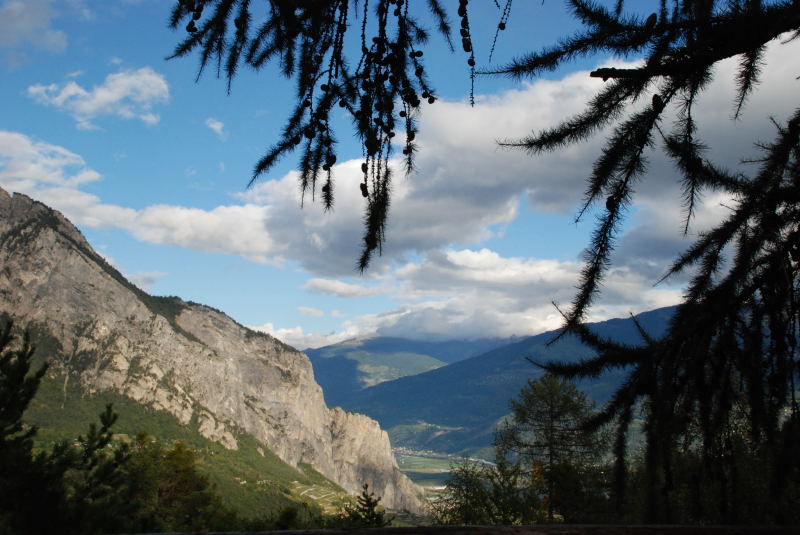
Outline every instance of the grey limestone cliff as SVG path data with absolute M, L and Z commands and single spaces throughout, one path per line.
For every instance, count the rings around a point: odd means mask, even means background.
M 152 297 L 133 285 L 91 248 L 80 232 L 58 212 L 21 194 L 10 195 L 0 188 L 0 312 L 8 312 L 23 323 L 36 325 L 61 347 L 52 360 L 51 371 L 89 392 L 112 389 L 153 408 L 168 411 L 186 425 L 196 425 L 203 436 L 235 449 L 240 433 L 250 434 L 291 465 L 306 463 L 350 492 L 357 492 L 367 482 L 388 507 L 420 510 L 420 490 L 397 469 L 386 432 L 368 417 L 326 406 L 307 357 L 273 337 L 247 329 L 224 314 L 209 307 L 172 298 Z

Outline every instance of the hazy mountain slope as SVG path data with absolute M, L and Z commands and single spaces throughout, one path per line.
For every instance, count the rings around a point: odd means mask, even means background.
M 175 298 L 153 298 L 132 285 L 91 248 L 77 229 L 58 213 L 23 195 L 10 196 L 0 189 L 0 309 L 16 317 L 21 324 L 31 324 L 50 338 L 54 350 L 50 375 L 89 394 L 110 390 L 174 416 L 181 425 L 196 425 L 201 435 L 230 449 L 240 448 L 239 436 L 248 434 L 293 467 L 305 463 L 351 492 L 357 492 L 366 481 L 389 507 L 419 509 L 418 490 L 397 468 L 386 433 L 368 417 L 325 406 L 319 385 L 314 382 L 311 364 L 303 354 L 269 336 L 248 330 L 217 310 Z
M 508 412 L 508 400 L 516 395 L 529 379 L 540 375 L 541 371 L 526 361 L 526 357 L 536 360 L 556 359 L 572 361 L 591 356 L 593 352 L 573 337 L 565 337 L 548 348 L 547 343 L 554 338 L 554 332 L 547 332 L 495 349 L 484 354 L 424 373 L 387 382 L 356 392 L 341 405 L 346 408 L 362 412 L 378 420 L 384 428 L 390 429 L 396 445 L 421 446 L 423 440 L 432 450 L 436 444 L 450 452 L 460 444 L 474 441 L 476 434 L 491 440 L 489 429 Z M 640 339 L 631 319 L 615 319 L 593 324 L 594 331 L 622 342 L 639 343 Z M 601 402 L 606 400 L 620 381 L 621 374 L 616 372 L 579 385 L 591 398 Z M 637 315 L 641 324 L 654 335 L 662 334 L 673 308 L 664 308 Z
M 421 373 L 486 352 L 509 343 L 510 339 L 492 338 L 472 340 L 455 340 L 430 342 L 390 337 L 374 337 L 353 339 L 315 349 L 305 350 L 314 368 L 315 379 L 322 386 L 326 402 L 334 406 L 345 404 L 353 392 L 383 382 Z

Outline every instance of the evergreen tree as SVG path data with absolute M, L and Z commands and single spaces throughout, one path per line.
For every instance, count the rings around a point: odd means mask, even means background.
M 136 514 L 128 521 L 128 529 L 141 532 L 223 530 L 232 529 L 243 522 L 233 512 L 223 505 L 219 496 L 215 492 L 207 476 L 198 470 L 195 452 L 181 442 L 176 442 L 167 448 L 160 442 L 141 432 L 134 439 L 131 446 L 131 457 L 125 468 L 125 476 L 131 487 L 131 498 L 137 503 Z
M 535 380 L 531 379 L 521 391 L 518 399 L 511 400 L 511 415 L 496 435 L 495 446 L 500 456 L 513 454 L 529 467 L 540 467 L 546 490 L 548 519 L 552 522 L 557 512 L 568 521 L 586 521 L 588 517 L 587 497 L 595 491 L 589 483 L 598 483 L 595 472 L 599 472 L 607 444 L 604 433 L 582 427 L 594 413 L 593 405 L 577 387 L 550 374 L 546 374 Z
M 12 533 L 20 531 L 24 526 L 24 515 L 19 512 L 29 509 L 28 500 L 34 499 L 25 486 L 25 482 L 31 475 L 34 428 L 24 424 L 22 418 L 24 412 L 36 392 L 38 385 L 46 370 L 44 366 L 34 373 L 29 375 L 34 349 L 26 335 L 20 348 L 11 347 L 14 340 L 12 333 L 13 324 L 8 318 L 2 317 L 3 324 L 0 328 L 0 533 Z
M 442 524 L 469 525 L 486 525 L 491 524 L 491 501 L 483 465 L 465 459 L 459 464 L 451 467 L 442 493 L 431 502 L 431 513 L 436 522 Z
M 435 521 L 440 524 L 469 525 L 516 525 L 540 523 L 546 519 L 546 508 L 540 495 L 544 485 L 540 468 L 526 469 L 518 462 L 513 462 L 498 454 L 493 465 L 466 459 L 456 465 L 452 466 L 443 491 L 431 503 L 431 513 Z
M 33 441 L 36 429 L 25 424 L 22 418 L 46 370 L 44 365 L 34 374 L 29 373 L 35 350 L 26 331 L 21 344 L 15 347 L 12 320 L 4 318 L 0 330 L 0 533 L 41 533 L 88 534 L 120 529 L 130 509 L 127 491 L 120 469 L 127 459 L 127 448 L 109 448 L 112 436 L 110 429 L 117 417 L 109 405 L 100 416 L 100 428 L 92 423 L 86 436 L 77 437 L 77 446 L 63 440 L 48 450 L 34 452 Z
M 364 484 L 360 495 L 356 497 L 356 503 L 345 503 L 342 518 L 344 524 L 349 527 L 356 527 L 377 528 L 389 526 L 393 520 L 393 517 L 387 517 L 384 510 L 379 504 L 381 497 L 375 497 L 374 492 L 370 492 L 368 484 Z
M 619 490 L 624 482 L 626 435 L 637 407 L 645 407 L 649 521 L 670 521 L 673 488 L 670 479 L 672 456 L 679 442 L 693 440 L 693 421 L 698 424 L 703 473 L 718 482 L 731 472 L 725 437 L 732 424 L 734 407 L 746 407 L 750 438 L 771 462 L 769 488 L 771 499 L 770 521 L 787 522 L 793 506 L 786 491 L 800 475 L 800 458 L 795 449 L 800 437 L 800 411 L 796 397 L 800 366 L 797 345 L 800 311 L 798 300 L 800 246 L 800 107 L 775 120 L 775 140 L 762 144 L 758 169 L 750 176 L 731 173 L 709 159 L 694 114 L 696 103 L 712 78 L 715 65 L 724 59 L 739 58 L 734 116 L 744 113 L 747 97 L 757 89 L 766 43 L 800 37 L 800 2 L 790 0 L 659 0 L 656 11 L 646 16 L 627 11 L 625 0 L 616 0 L 610 8 L 587 0 L 566 0 L 583 29 L 542 51 L 530 53 L 489 74 L 526 78 L 550 71 L 577 57 L 596 54 L 643 57 L 637 68 L 601 68 L 591 74 L 607 82 L 582 113 L 555 127 L 505 144 L 536 154 L 579 143 L 603 128 L 613 129 L 588 179 L 583 212 L 596 205 L 602 211 L 589 248 L 577 295 L 565 315 L 566 329 L 597 349 L 597 358 L 575 364 L 548 363 L 547 369 L 566 377 L 593 377 L 611 368 L 628 368 L 628 378 L 594 424 L 617 424 L 615 447 Z M 352 117 L 365 152 L 363 193 L 367 201 L 363 252 L 358 264 L 363 270 L 382 243 L 390 199 L 389 140 L 401 128 L 406 132 L 405 156 L 408 169 L 413 164 L 415 119 L 423 99 L 434 103 L 436 96 L 427 82 L 420 52 L 428 34 L 412 15 L 411 0 L 304 2 L 269 1 L 266 18 L 254 26 L 250 0 L 179 0 L 172 14 L 173 28 L 189 18 L 187 38 L 176 48 L 175 57 L 200 50 L 201 70 L 211 62 L 231 80 L 241 62 L 259 69 L 273 60 L 298 84 L 297 102 L 279 141 L 256 166 L 254 178 L 303 142 L 300 166 L 302 191 L 314 193 L 321 172 L 325 172 L 321 193 L 326 207 L 334 203 L 330 169 L 335 161 L 335 136 L 328 119 L 335 104 L 343 107 Z M 608 269 L 617 234 L 639 182 L 647 177 L 647 152 L 660 145 L 678 169 L 686 207 L 684 219 L 687 232 L 699 195 L 707 189 L 728 193 L 736 199 L 726 217 L 678 257 L 665 276 L 691 271 L 692 279 L 665 336 L 657 341 L 642 331 L 643 344 L 633 348 L 598 338 L 582 324 Z M 468 0 L 459 0 L 457 11 L 463 48 L 473 69 Z M 344 59 L 345 34 L 351 26 L 360 32 L 360 58 L 354 67 Z M 426 1 L 441 34 L 448 40 L 452 29 L 443 2 Z M 729 493 L 721 493 L 712 516 L 732 522 L 737 508 Z M 505 3 L 497 31 L 504 29 L 511 2 Z M 678 114 L 672 126 L 664 124 L 667 112 Z M 367 6 L 376 7 L 372 19 Z

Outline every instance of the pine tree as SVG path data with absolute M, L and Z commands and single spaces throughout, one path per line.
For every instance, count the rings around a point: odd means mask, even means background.
M 545 485 L 540 467 L 524 467 L 519 461 L 513 462 L 502 454 L 498 454 L 493 464 L 467 459 L 451 466 L 444 490 L 431 501 L 431 513 L 436 523 L 456 525 L 523 525 L 540 523 L 546 520 L 546 508 L 540 494 Z
M 672 485 L 669 479 L 672 452 L 680 441 L 692 440 L 692 425 L 697 424 L 705 474 L 719 482 L 734 470 L 722 462 L 735 406 L 746 409 L 751 440 L 773 461 L 769 486 L 773 505 L 768 521 L 787 522 L 792 507 L 786 490 L 800 475 L 800 459 L 793 450 L 800 439 L 800 412 L 796 397 L 800 366 L 798 359 L 800 234 L 800 107 L 775 120 L 774 141 L 758 145 L 763 153 L 752 176 L 731 173 L 709 159 L 693 113 L 699 97 L 708 86 L 718 61 L 738 58 L 736 116 L 744 112 L 747 97 L 757 89 L 767 43 L 800 37 L 800 3 L 793 0 L 659 0 L 657 10 L 646 16 L 627 12 L 625 0 L 616 0 L 611 8 L 586 0 L 566 0 L 582 30 L 541 51 L 524 55 L 504 67 L 483 74 L 529 78 L 551 71 L 577 57 L 598 54 L 641 57 L 645 60 L 637 68 L 600 68 L 591 74 L 607 83 L 579 115 L 527 138 L 504 143 L 535 155 L 581 142 L 604 127 L 613 130 L 588 179 L 583 212 L 597 205 L 602 212 L 591 241 L 577 294 L 565 317 L 564 333 L 573 332 L 598 350 L 598 358 L 572 365 L 549 363 L 548 369 L 565 377 L 591 377 L 611 368 L 628 368 L 629 377 L 594 423 L 617 423 L 615 447 L 619 488 L 624 483 L 626 435 L 637 408 L 645 408 L 649 489 L 648 521 L 669 521 Z M 405 129 L 407 169 L 413 166 L 415 122 L 422 101 L 435 102 L 435 93 L 427 82 L 421 56 L 427 33 L 412 15 L 411 0 L 268 2 L 266 19 L 254 27 L 250 0 L 179 0 L 170 21 L 175 28 L 188 19 L 186 39 L 176 47 L 175 57 L 200 50 L 200 71 L 211 63 L 231 81 L 241 63 L 260 69 L 273 60 L 298 84 L 297 102 L 277 143 L 256 166 L 253 179 L 303 142 L 300 166 L 302 191 L 314 193 L 321 177 L 323 203 L 330 208 L 334 198 L 330 169 L 335 161 L 335 136 L 329 121 L 330 112 L 337 104 L 350 114 L 364 148 L 364 181 L 360 187 L 367 201 L 364 241 L 359 267 L 365 269 L 374 251 L 381 251 L 390 199 L 390 138 Z M 647 178 L 647 152 L 660 146 L 679 169 L 685 204 L 684 227 L 688 230 L 699 195 L 708 189 L 727 193 L 737 199 L 726 218 L 702 236 L 676 260 L 664 277 L 691 271 L 692 279 L 665 336 L 657 341 L 643 331 L 640 347 L 625 346 L 597 337 L 582 324 L 609 267 L 617 235 L 638 183 Z M 474 69 L 467 0 L 459 0 L 457 12 L 463 49 Z M 360 30 L 361 53 L 355 66 L 345 61 L 344 42 L 349 27 Z M 451 26 L 443 2 L 427 0 L 438 30 L 450 42 Z M 716 507 L 724 519 L 734 519 L 737 504 L 723 492 Z M 497 31 L 504 29 L 511 2 L 506 1 Z M 665 126 L 666 111 L 676 111 L 678 121 Z M 644 108 L 625 113 L 633 102 L 646 102 Z M 376 7 L 373 20 L 367 6 Z M 354 25 L 350 14 L 361 16 Z
M 90 534 L 123 528 L 125 515 L 130 511 L 126 486 L 120 469 L 127 459 L 127 449 L 123 447 L 108 449 L 112 436 L 110 429 L 117 417 L 109 405 L 100 416 L 100 427 L 91 424 L 87 435 L 78 437 L 76 446 L 67 441 L 59 441 L 50 450 L 35 451 L 33 445 L 36 428 L 25 424 L 23 418 L 24 413 L 35 394 L 47 368 L 44 364 L 34 373 L 29 373 L 35 349 L 26 330 L 21 343 L 14 342 L 13 321 L 3 316 L 0 328 L 0 533 L 42 533 L 49 532 Z
M 33 438 L 36 432 L 35 428 L 24 424 L 22 417 L 25 410 L 32 399 L 46 370 L 44 366 L 33 374 L 29 373 L 35 349 L 26 335 L 20 347 L 14 348 L 13 322 L 5 317 L 0 317 L 3 323 L 0 329 L 0 532 L 13 533 L 26 527 L 24 511 L 28 508 L 27 500 L 33 498 L 27 491 L 26 482 L 32 474 Z
M 364 484 L 360 495 L 356 497 L 356 504 L 348 503 L 345 504 L 343 514 L 343 520 L 347 527 L 356 527 L 377 528 L 389 526 L 393 520 L 393 517 L 387 517 L 383 508 L 379 505 L 381 498 L 375 496 L 373 492 L 370 492 L 368 484 Z
M 529 467 L 541 467 L 548 499 L 547 518 L 552 522 L 557 511 L 564 517 L 564 510 L 570 502 L 578 502 L 578 494 L 587 494 L 570 483 L 581 479 L 587 483 L 593 479 L 587 474 L 599 465 L 606 450 L 606 438 L 603 432 L 584 429 L 583 424 L 594 414 L 593 403 L 574 385 L 548 373 L 535 380 L 531 379 L 521 391 L 517 399 L 511 400 L 511 413 L 505 424 L 497 432 L 494 444 L 500 456 L 513 455 Z
M 790 480 L 800 474 L 800 460 L 790 452 L 800 438 L 796 380 L 800 371 L 797 349 L 798 318 L 798 262 L 800 258 L 800 109 L 789 111 L 784 123 L 775 121 L 775 141 L 760 145 L 762 156 L 754 176 L 729 173 L 705 157 L 705 145 L 698 137 L 693 110 L 718 61 L 734 57 L 740 58 L 734 115 L 741 114 L 747 97 L 757 88 L 766 42 L 800 37 L 800 4 L 794 1 L 759 1 L 661 0 L 659 10 L 645 18 L 625 15 L 621 0 L 613 11 L 589 2 L 571 1 L 571 6 L 586 30 L 547 50 L 527 56 L 498 71 L 513 76 L 535 76 L 579 55 L 602 52 L 643 55 L 645 60 L 640 67 L 628 69 L 601 68 L 591 74 L 606 80 L 606 86 L 589 104 L 586 111 L 554 128 L 509 144 L 535 154 L 582 141 L 602 127 L 615 126 L 589 178 L 584 208 L 598 203 L 605 208 L 590 245 L 578 293 L 566 317 L 566 328 L 598 350 L 598 358 L 571 365 L 552 363 L 547 368 L 566 377 L 592 377 L 612 368 L 630 368 L 628 379 L 594 423 L 617 422 L 616 450 L 620 482 L 624 473 L 625 436 L 637 405 L 644 402 L 646 420 L 649 521 L 670 521 L 672 451 L 681 440 L 691 440 L 690 422 L 698 423 L 706 475 L 718 482 L 734 471 L 724 464 L 725 436 L 732 423 L 734 407 L 744 406 L 748 410 L 751 437 L 773 461 L 771 490 L 774 509 L 767 520 L 784 523 L 791 508 L 784 494 Z M 646 151 L 659 143 L 681 173 L 687 229 L 699 194 L 708 189 L 727 192 L 737 199 L 728 217 L 702 236 L 674 262 L 664 278 L 692 269 L 695 273 L 663 339 L 655 340 L 643 331 L 641 347 L 628 347 L 596 337 L 581 324 L 610 263 L 616 232 L 633 197 L 635 185 L 647 175 Z M 723 492 L 717 504 L 724 521 L 733 521 L 737 506 Z M 669 132 L 664 130 L 664 111 L 669 105 L 677 111 L 678 120 Z M 647 97 L 651 105 L 624 118 L 625 106 Z M 733 251 L 729 267 L 725 266 L 727 250 Z

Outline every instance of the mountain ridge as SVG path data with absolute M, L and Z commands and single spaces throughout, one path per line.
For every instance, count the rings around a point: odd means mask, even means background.
M 304 351 L 311 361 L 317 382 L 322 386 L 326 402 L 333 406 L 346 404 L 352 392 L 406 376 L 419 374 L 463 360 L 508 343 L 515 338 L 486 338 L 471 340 L 458 339 L 441 341 L 429 341 L 395 337 L 372 336 L 348 339 L 341 342 Z
M 20 324 L 34 324 L 54 340 L 57 351 L 51 361 L 50 374 L 63 378 L 64 384 L 77 383 L 86 393 L 113 390 L 145 405 L 171 413 L 184 425 L 195 420 L 202 435 L 229 448 L 237 448 L 236 433 L 244 430 L 293 467 L 305 463 L 351 492 L 357 492 L 367 482 L 388 507 L 420 510 L 419 490 L 397 469 L 386 432 L 366 416 L 326 406 L 306 356 L 269 335 L 252 331 L 212 308 L 174 298 L 151 297 L 129 281 L 92 249 L 81 233 L 60 213 L 22 194 L 10 195 L 0 188 L 0 309 L 15 317 Z
M 593 356 L 594 352 L 571 335 L 562 337 L 557 343 L 550 345 L 557 331 L 551 331 L 521 339 L 513 343 L 452 364 L 419 374 L 381 383 L 367 388 L 353 391 L 340 404 L 345 408 L 365 413 L 379 421 L 389 432 L 395 445 L 455 453 L 465 452 L 459 445 L 470 445 L 466 450 L 488 446 L 494 436 L 490 429 L 509 412 L 508 400 L 517 395 L 528 380 L 539 377 L 543 373 L 526 359 L 542 362 L 552 360 L 574 361 Z M 641 343 L 641 338 L 631 319 L 616 318 L 588 325 L 597 333 L 623 343 Z M 594 380 L 577 382 L 589 397 L 599 403 L 606 401 L 623 378 L 624 371 L 612 371 Z M 643 328 L 656 337 L 663 333 L 674 307 L 664 307 L 636 315 Z

